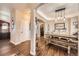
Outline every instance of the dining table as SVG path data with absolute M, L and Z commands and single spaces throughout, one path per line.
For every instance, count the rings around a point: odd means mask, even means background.
M 46 40 L 47 44 L 50 43 L 54 45 L 59 46 L 59 47 L 67 49 L 67 52 L 69 56 L 71 52 L 71 49 L 78 50 L 78 37 L 73 35 L 66 35 L 62 34 L 64 35 L 60 34 L 61 35 L 57 34 L 45 34 L 46 37 L 44 37 L 48 40 Z M 62 38 L 65 39 L 63 42 Z M 54 39 L 56 37 L 59 39 Z

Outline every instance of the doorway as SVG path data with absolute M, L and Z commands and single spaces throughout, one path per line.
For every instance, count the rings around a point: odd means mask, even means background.
M 0 20 L 0 40 L 2 40 L 9 39 L 10 41 L 10 23 Z
M 44 24 L 41 24 L 40 27 L 40 37 L 44 37 Z
M 40 48 L 39 47 L 41 46 L 40 42 L 45 39 L 43 39 L 44 37 L 44 28 L 45 22 L 43 20 L 36 18 L 36 55 L 39 55 L 40 51 L 39 52 Z M 41 38 L 42 38 L 42 39 L 41 40 Z
M 8 55 L 8 53 L 11 49 L 10 40 L 10 23 L 6 22 L 7 21 L 0 20 L 0 56 L 4 55 Z
M 37 17 L 35 18 L 36 22 L 36 38 L 44 37 L 44 24 L 45 24 L 43 20 L 39 19 Z

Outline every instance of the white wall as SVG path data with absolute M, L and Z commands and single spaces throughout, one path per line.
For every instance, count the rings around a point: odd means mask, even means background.
M 31 40 L 31 44 L 30 48 L 31 46 L 30 52 L 32 55 L 36 55 L 36 40 L 35 42 L 36 38 L 36 29 L 35 16 L 35 11 L 34 10 L 30 12 L 28 10 L 28 13 L 26 9 L 26 11 L 17 10 L 13 10 L 12 12 L 12 16 L 15 18 L 13 18 L 15 23 L 14 27 L 15 25 L 14 30 L 11 30 L 11 38 L 10 42 L 11 42 L 16 45 L 21 43 L 22 42 L 26 41 L 27 40 Z M 31 22 L 30 23 L 30 21 L 31 21 Z
M 16 10 L 13 10 L 12 17 L 13 15 L 15 24 L 14 30 L 11 30 L 11 38 L 10 42 L 11 42 L 16 45 L 21 43 L 22 42 L 26 41 L 27 40 L 31 40 L 31 44 L 30 49 L 31 47 L 30 52 L 32 55 L 36 55 L 36 40 L 35 42 L 36 38 L 36 30 L 35 17 L 35 11 L 34 10 L 29 12 L 30 11 L 25 10 L 27 11 Z M 31 21 L 31 22 L 30 23 L 30 21 Z
M 74 16 L 75 17 L 69 18 L 67 18 L 66 21 L 61 20 L 57 21 L 54 20 L 48 21 L 45 23 L 45 34 L 49 33 L 56 34 L 71 35 L 72 35 L 78 31 L 77 27 L 76 29 L 75 26 L 74 27 L 73 22 L 78 22 L 78 18 Z M 65 23 L 66 31 L 65 30 L 58 32 L 60 31 L 53 31 L 55 30 L 54 25 L 56 23 Z M 48 27 L 49 28 L 49 32 L 48 29 Z M 48 26 L 49 24 L 49 27 Z
M 61 34 L 66 35 L 70 35 L 70 31 L 71 21 L 71 19 L 69 18 L 65 20 L 66 21 L 62 20 L 54 21 L 56 20 L 50 20 L 45 23 L 45 34 L 49 33 L 49 34 L 53 33 L 51 34 Z M 57 23 L 65 23 L 65 26 L 66 30 L 57 31 L 57 29 L 55 32 L 55 28 L 54 24 Z M 49 28 L 48 26 L 49 24 Z M 48 32 L 48 30 L 49 30 L 49 31 Z
M 50 33 L 52 33 L 54 30 L 54 23 L 56 22 L 52 21 L 48 21 L 46 22 L 45 23 L 45 29 L 44 30 L 45 34 Z M 49 26 L 49 27 L 48 28 L 48 26 Z
M 71 35 L 77 32 L 78 29 L 74 27 L 76 26 L 72 23 L 77 22 L 78 22 L 78 17 L 75 17 L 71 18 Z
M 14 20 L 15 24 L 14 22 L 15 26 L 13 30 L 11 30 L 11 40 L 10 41 L 14 44 L 16 45 L 21 43 L 22 42 L 27 41 L 25 40 L 30 40 L 30 33 L 29 29 L 30 17 L 30 12 L 26 10 L 25 11 L 17 10 L 17 9 L 13 11 L 14 15 Z

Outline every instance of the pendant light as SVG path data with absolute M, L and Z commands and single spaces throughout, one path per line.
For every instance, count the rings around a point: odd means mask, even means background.
M 59 21 L 59 11 L 58 13 L 58 17 L 57 17 Z
M 63 8 L 59 9 L 55 10 L 55 11 L 57 15 L 57 20 L 62 19 L 65 21 L 66 20 L 65 15 L 65 8 Z
M 64 22 L 66 20 L 65 15 L 65 9 L 64 12 Z
M 58 13 L 56 11 L 55 13 L 55 21 L 59 20 L 58 19 L 57 16 L 58 18 Z
M 62 10 L 61 13 L 61 20 L 63 18 L 62 15 Z

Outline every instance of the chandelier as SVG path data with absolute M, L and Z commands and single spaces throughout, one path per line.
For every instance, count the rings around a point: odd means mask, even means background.
M 55 17 L 58 21 L 59 20 L 61 19 L 65 21 L 66 20 L 65 13 L 65 8 L 63 8 L 55 10 Z

